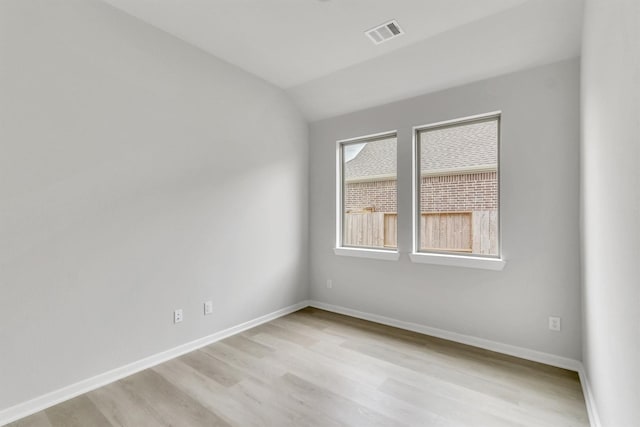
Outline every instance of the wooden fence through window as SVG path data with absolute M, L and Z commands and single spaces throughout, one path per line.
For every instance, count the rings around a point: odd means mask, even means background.
M 343 244 L 346 246 L 357 246 L 385 248 L 397 248 L 397 213 L 371 212 L 363 212 L 361 213 L 346 213 L 344 216 L 344 227 Z
M 472 212 L 435 212 L 431 213 L 422 213 L 420 220 L 420 250 L 436 250 L 452 252 L 472 252 L 473 235 L 472 216 Z

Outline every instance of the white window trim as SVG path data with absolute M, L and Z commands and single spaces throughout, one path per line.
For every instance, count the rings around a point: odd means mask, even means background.
M 389 131 L 346 139 L 336 141 L 336 246 L 334 249 L 334 255 L 383 260 L 389 260 L 394 261 L 398 260 L 400 255 L 397 249 L 393 250 L 353 247 L 345 247 L 342 242 L 343 234 L 342 226 L 343 208 L 342 156 L 343 154 L 342 145 L 345 144 L 374 139 L 382 138 L 386 136 L 398 136 L 398 129 Z
M 460 267 L 472 268 L 499 271 L 503 270 L 506 265 L 506 260 L 499 258 L 493 258 L 473 256 L 466 256 L 447 254 L 419 252 L 414 252 L 410 254 L 410 258 L 413 263 L 418 263 Z
M 350 247 L 335 247 L 334 250 L 335 255 L 344 256 L 375 259 L 382 260 L 397 261 L 401 255 L 398 251 L 386 250 L 373 249 Z
M 498 222 L 499 256 L 467 256 L 450 253 L 428 252 L 419 251 L 420 211 L 419 165 L 420 159 L 418 133 L 427 129 L 474 121 L 496 117 L 500 120 L 502 111 L 492 112 L 413 127 L 412 146 L 412 196 L 413 201 L 412 218 L 413 249 L 410 258 L 412 262 L 417 263 L 473 268 L 501 271 L 506 266 L 506 261 L 502 255 L 502 234 L 501 213 L 500 192 L 501 186 L 499 182 L 498 187 Z M 500 179 L 500 163 L 498 159 L 498 182 Z M 498 151 L 498 158 L 501 152 Z M 498 142 L 500 145 L 500 135 Z

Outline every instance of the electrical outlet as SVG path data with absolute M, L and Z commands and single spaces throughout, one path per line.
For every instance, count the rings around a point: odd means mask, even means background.
M 212 301 L 208 301 L 204 302 L 204 315 L 207 315 L 212 314 L 213 310 L 213 305 Z
M 561 319 L 560 317 L 550 316 L 548 320 L 548 326 L 550 330 L 555 331 L 560 331 L 561 329 Z
M 178 323 L 183 321 L 183 311 L 182 309 L 178 309 L 174 311 L 174 323 Z
M 331 289 L 333 285 L 332 281 L 331 279 L 327 279 L 326 283 L 326 287 L 329 289 Z

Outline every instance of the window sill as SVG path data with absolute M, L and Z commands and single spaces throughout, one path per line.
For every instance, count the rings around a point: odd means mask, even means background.
M 334 254 L 341 256 L 346 256 L 364 258 L 384 260 L 395 261 L 399 259 L 400 254 L 396 251 L 392 251 L 371 249 L 357 248 L 350 248 L 338 247 L 334 249 Z
M 440 265 L 461 267 L 501 271 L 506 266 L 506 261 L 502 259 L 492 258 L 485 258 L 466 256 L 443 254 L 421 253 L 410 253 L 411 262 L 418 263 L 433 264 Z

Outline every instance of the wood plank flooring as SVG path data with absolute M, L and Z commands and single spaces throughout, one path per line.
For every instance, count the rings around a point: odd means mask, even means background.
M 481 426 L 589 426 L 582 390 L 576 373 L 480 349 L 311 308 L 306 308 L 60 404 L 11 424 L 12 427 L 208 426 L 431 426 L 446 427 Z

